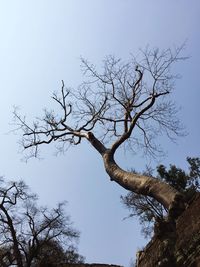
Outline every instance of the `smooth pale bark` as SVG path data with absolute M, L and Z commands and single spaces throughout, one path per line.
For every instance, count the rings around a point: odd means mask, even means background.
M 101 155 L 104 163 L 105 169 L 112 181 L 116 182 L 121 186 L 126 189 L 136 193 L 152 197 L 160 203 L 170 212 L 174 211 L 176 209 L 175 213 L 179 213 L 179 210 L 182 210 L 184 205 L 182 201 L 184 197 L 178 191 L 166 183 L 158 180 L 158 179 L 148 176 L 140 175 L 125 171 L 118 166 L 114 159 L 114 153 L 111 149 L 107 149 L 92 133 L 89 133 L 88 140 L 92 145 Z
M 128 172 L 120 168 L 116 163 L 113 157 L 113 156 L 106 152 L 103 156 L 104 163 L 105 169 L 108 174 L 112 180 L 116 182 L 124 188 L 128 190 L 132 191 L 136 193 L 152 197 L 162 204 L 165 208 L 169 210 L 173 205 L 173 203 L 177 200 L 177 196 L 180 194 L 174 188 L 167 184 L 158 180 L 158 179 L 152 177 L 141 175 L 136 174 L 131 172 Z

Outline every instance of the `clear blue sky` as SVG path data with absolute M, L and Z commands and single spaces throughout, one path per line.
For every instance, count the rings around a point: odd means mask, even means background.
M 79 57 L 83 56 L 98 65 L 106 55 L 111 54 L 127 59 L 131 53 L 137 53 L 138 49 L 144 47 L 148 44 L 153 47 L 166 48 L 181 44 L 187 39 L 186 55 L 191 55 L 190 59 L 177 65 L 176 69 L 183 77 L 176 82 L 176 92 L 173 97 L 177 104 L 181 106 L 180 117 L 187 128 L 188 136 L 178 140 L 176 145 L 163 138 L 163 146 L 169 155 L 161 162 L 165 164 L 174 163 L 181 167 L 185 167 L 185 157 L 190 156 L 200 156 L 199 145 L 200 128 L 199 124 L 200 108 L 200 77 L 199 73 L 200 51 L 200 19 L 199 15 L 200 5 L 199 0 L 139 0 L 55 0 L 28 0 L 4 1 L 0 0 L 0 90 L 1 94 L 0 103 L 0 174 L 12 179 L 24 179 L 33 191 L 37 192 L 40 198 L 40 202 L 51 206 L 60 201 L 69 200 L 68 210 L 75 225 L 81 232 L 81 237 L 79 247 L 80 253 L 86 256 L 87 262 L 111 263 L 129 266 L 130 259 L 135 257 L 136 250 L 141 247 L 147 242 L 140 236 L 140 229 L 136 220 L 122 220 L 127 214 L 120 202 L 120 195 L 126 193 L 124 189 L 110 182 L 103 169 L 103 165 L 99 156 L 87 143 L 69 150 L 67 154 L 57 157 L 53 155 L 54 151 L 53 147 L 44 147 L 42 155 L 44 160 L 33 159 L 26 163 L 21 160 L 22 156 L 19 152 L 18 143 L 19 135 L 7 134 L 12 128 L 11 124 L 13 105 L 18 105 L 30 119 L 35 115 L 39 115 L 44 107 L 51 107 L 50 95 L 52 91 L 59 90 L 62 78 L 67 85 L 76 87 L 81 81 Z M 128 168 L 143 169 L 148 162 L 136 155 L 122 154 L 118 156 L 122 166 Z M 157 162 L 150 162 L 154 167 Z

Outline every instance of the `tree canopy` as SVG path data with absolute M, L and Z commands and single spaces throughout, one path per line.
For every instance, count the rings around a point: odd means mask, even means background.
M 132 56 L 131 61 L 125 62 L 112 56 L 108 56 L 103 62 L 103 67 L 102 71 L 98 71 L 96 67 L 85 59 L 81 59 L 83 72 L 87 78 L 76 90 L 67 88 L 62 81 L 61 93 L 54 93 L 52 97 L 54 101 L 58 106 L 61 111 L 49 110 L 45 110 L 44 115 L 36 119 L 32 124 L 27 122 L 26 117 L 19 115 L 18 111 L 14 112 L 17 126 L 23 132 L 22 143 L 23 148 L 29 150 L 29 156 L 38 156 L 40 146 L 44 144 L 56 143 L 59 150 L 65 151 L 69 145 L 79 145 L 84 138 L 97 150 L 102 157 L 106 171 L 111 179 L 126 189 L 136 193 L 152 197 L 163 205 L 172 214 L 178 214 L 183 208 L 182 196 L 180 192 L 168 184 L 160 180 L 159 182 L 155 178 L 143 175 L 135 174 L 121 169 L 115 161 L 114 157 L 117 150 L 124 145 L 126 149 L 131 149 L 137 152 L 143 149 L 146 154 L 156 155 L 160 150 L 159 144 L 155 141 L 155 137 L 164 133 L 171 139 L 182 134 L 182 128 L 177 116 L 177 108 L 169 96 L 174 91 L 174 82 L 177 77 L 172 71 L 173 64 L 185 58 L 181 56 L 182 47 L 173 49 L 168 49 L 161 51 L 158 49 L 147 49 L 141 52 L 140 58 Z

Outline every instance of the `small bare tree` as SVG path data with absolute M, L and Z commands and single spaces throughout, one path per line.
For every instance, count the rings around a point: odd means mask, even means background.
M 174 80 L 178 77 L 172 74 L 171 68 L 174 63 L 180 60 L 185 59 L 179 55 L 183 47 L 173 50 L 169 49 L 162 51 L 158 49 L 141 51 L 142 55 L 141 60 L 132 57 L 130 61 L 125 63 L 118 59 L 112 56 L 108 56 L 103 62 L 103 71 L 98 71 L 96 67 L 84 59 L 81 59 L 82 65 L 82 69 L 88 80 L 83 82 L 77 90 L 69 90 L 62 81 L 61 93 L 54 93 L 52 98 L 57 103 L 60 108 L 60 113 L 46 110 L 42 118 L 37 118 L 31 125 L 26 122 L 26 118 L 19 115 L 17 111 L 13 112 L 19 128 L 23 131 L 22 145 L 25 149 L 29 149 L 30 156 L 38 156 L 38 149 L 40 145 L 47 144 L 57 141 L 58 148 L 64 150 L 70 145 L 79 145 L 84 138 L 97 150 L 102 157 L 106 171 L 111 179 L 126 189 L 144 195 L 151 196 L 159 202 L 168 210 L 172 213 L 178 208 L 177 202 L 181 205 L 181 194 L 169 185 L 152 177 L 136 174 L 126 171 L 119 167 L 114 158 L 116 151 L 125 144 L 125 149 L 130 148 L 136 152 L 142 148 L 145 152 L 154 155 L 159 151 L 159 147 L 154 138 L 160 134 L 166 133 L 168 137 L 172 139 L 177 135 L 181 135 L 181 126 L 176 116 L 177 110 L 174 104 L 168 96 L 171 94 L 174 88 Z
M 1 233 L 0 242 L 1 246 L 5 246 L 9 248 L 9 250 L 6 250 L 5 259 L 9 264 L 16 263 L 18 267 L 23 267 L 23 262 L 17 235 L 16 228 L 19 224 L 19 219 L 16 213 L 17 212 L 13 212 L 13 207 L 15 207 L 18 201 L 23 199 L 27 199 L 28 197 L 26 190 L 27 189 L 24 183 L 22 182 L 17 183 L 13 182 L 10 183 L 5 186 L 3 178 L 1 178 L 0 183 L 0 235 Z M 11 216 L 11 211 L 13 213 Z
M 19 267 L 30 267 L 36 260 L 45 246 L 45 249 L 50 242 L 58 242 L 61 248 L 65 243 L 65 247 L 70 246 L 73 240 L 77 239 L 79 235 L 78 231 L 74 230 L 72 227 L 69 216 L 66 216 L 63 207 L 64 203 L 59 204 L 58 207 L 51 210 L 43 207 L 37 207 L 36 200 L 36 196 L 28 192 L 27 187 L 23 182 L 11 182 L 7 183 L 2 177 L 0 183 L 0 247 L 1 245 L 0 253 L 1 257 L 0 262 L 1 266 L 10 266 L 13 264 Z

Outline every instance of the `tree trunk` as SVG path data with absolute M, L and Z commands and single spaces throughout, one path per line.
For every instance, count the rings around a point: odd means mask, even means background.
M 106 171 L 112 180 L 116 182 L 124 188 L 139 194 L 146 195 L 154 198 L 160 203 L 170 212 L 174 212 L 175 208 L 177 213 L 179 208 L 183 209 L 183 203 L 181 203 L 183 196 L 175 189 L 169 185 L 155 178 L 147 176 L 135 174 L 124 170 L 119 167 L 116 163 L 113 155 L 110 151 L 106 151 L 103 155 L 104 166 Z
M 15 229 L 14 228 L 12 220 L 10 216 L 4 206 L 2 206 L 0 207 L 1 209 L 4 213 L 7 219 L 7 223 L 9 228 L 10 228 L 10 233 L 12 238 L 13 246 L 13 251 L 15 258 L 18 267 L 23 267 L 23 263 L 21 254 L 18 246 L 18 242 Z
M 111 179 L 116 182 L 124 188 L 133 192 L 144 195 L 149 196 L 155 199 L 160 203 L 168 210 L 169 218 L 177 218 L 182 212 L 185 208 L 185 204 L 184 199 L 182 194 L 168 184 L 157 179 L 152 177 L 132 173 L 124 170 L 120 168 L 114 160 L 114 156 L 115 150 L 107 149 L 90 131 L 87 136 L 88 140 L 91 144 L 102 156 L 106 172 L 107 172 Z

